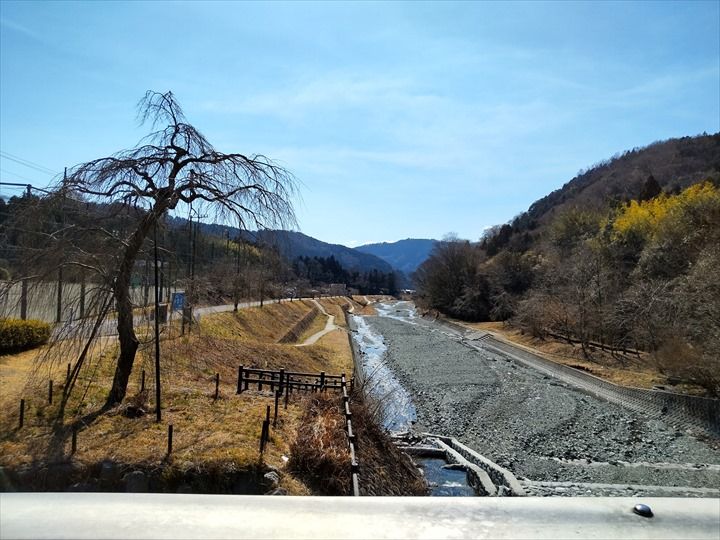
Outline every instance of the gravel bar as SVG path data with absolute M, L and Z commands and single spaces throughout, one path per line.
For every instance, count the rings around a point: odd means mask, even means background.
M 458 338 L 440 326 L 415 318 L 406 321 L 385 316 L 365 318 L 371 328 L 382 336 L 387 349 L 384 359 L 413 399 L 417 412 L 416 430 L 452 436 L 514 473 L 519 479 L 546 483 L 611 484 L 713 488 L 720 486 L 720 441 L 700 437 L 611 403 L 599 399 L 543 373 L 515 362 L 501 353 L 483 348 L 477 350 L 462 344 Z M 578 494 L 593 495 L 595 490 L 590 486 Z M 689 496 L 702 496 L 703 490 L 698 490 Z

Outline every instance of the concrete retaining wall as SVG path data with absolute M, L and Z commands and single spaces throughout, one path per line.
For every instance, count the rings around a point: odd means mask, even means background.
M 278 341 L 278 343 L 291 343 L 297 341 L 302 334 L 304 332 L 310 327 L 316 316 L 320 313 L 317 307 L 314 307 L 307 313 L 286 332 Z

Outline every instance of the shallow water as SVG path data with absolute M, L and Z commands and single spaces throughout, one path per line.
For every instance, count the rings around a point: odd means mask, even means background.
M 411 302 L 399 301 L 400 302 L 388 303 L 381 303 L 374 306 L 379 316 L 393 319 L 408 323 L 409 324 L 417 325 L 418 316 L 415 307 Z
M 430 496 L 475 496 L 475 492 L 467 483 L 467 476 L 465 470 L 446 469 L 442 467 L 447 464 L 445 460 L 437 458 L 419 458 L 414 461 L 423 469 L 425 478 L 430 488 Z
M 392 432 L 405 432 L 411 429 L 417 418 L 416 409 L 409 394 L 384 360 L 387 349 L 382 334 L 376 332 L 363 316 L 352 316 L 357 330 L 352 336 L 361 351 L 364 374 L 368 382 L 370 394 L 382 402 L 384 410 L 384 426 Z M 437 458 L 415 458 L 415 463 L 422 468 L 432 496 L 475 496 L 474 490 L 468 485 L 466 471 L 441 468 L 448 462 Z M 411 301 L 374 304 L 379 317 L 390 318 L 414 325 L 420 324 L 420 319 Z
M 375 332 L 366 321 L 365 317 L 353 316 L 357 331 L 352 336 L 360 348 L 362 359 L 362 364 L 370 395 L 381 402 L 383 406 L 384 425 L 389 431 L 399 432 L 409 430 L 417 417 L 415 408 L 409 395 L 384 361 L 384 357 L 387 350 L 382 335 Z

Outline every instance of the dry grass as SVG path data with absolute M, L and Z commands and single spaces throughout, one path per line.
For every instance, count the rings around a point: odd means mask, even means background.
M 335 324 L 343 328 L 347 328 L 345 317 L 345 310 L 351 307 L 356 311 L 353 312 L 358 313 L 362 308 L 362 306 L 346 297 L 334 297 L 336 298 L 322 299 L 320 302 L 328 313 L 335 316 Z
M 304 349 L 311 349 L 309 353 L 322 359 L 327 367 L 325 371 L 329 373 L 346 373 L 349 377 L 353 370 L 353 359 L 348 339 L 348 335 L 346 331 L 342 329 L 338 329 L 329 333 L 324 336 L 314 345 Z
M 360 296 L 352 296 L 353 300 L 358 306 L 355 310 L 354 314 L 365 316 L 373 316 L 377 315 L 377 311 L 375 309 L 368 301 L 372 301 L 372 297 Z
M 142 369 L 146 371 L 146 386 L 150 391 L 150 403 L 145 405 L 146 415 L 134 419 L 125 417 L 117 409 L 87 421 L 80 431 L 74 462 L 90 466 L 104 460 L 154 467 L 171 465 L 202 470 L 218 464 L 227 464 L 236 469 L 257 467 L 259 462 L 259 436 L 267 405 L 274 405 L 271 392 L 250 391 L 235 395 L 238 366 L 336 373 L 352 371 L 352 360 L 345 332 L 332 332 L 316 345 L 300 348 L 274 341 L 313 307 L 309 302 L 292 302 L 205 316 L 192 335 L 163 340 L 161 367 L 162 380 L 163 422 L 155 423 L 152 348 L 149 343 L 139 351 L 128 391 L 129 398 L 138 394 Z M 65 427 L 53 431 L 50 426 L 57 413 L 57 397 L 53 405 L 47 405 L 47 382 L 50 375 L 59 381 L 65 378 L 65 365 L 55 366 L 51 372 L 36 371 L 33 351 L 0 358 L 0 464 L 10 468 L 30 464 L 36 465 L 68 458 L 70 451 L 69 422 L 100 409 L 111 383 L 117 344 L 112 340 L 106 340 L 103 351 L 98 350 L 82 371 L 66 412 Z M 265 463 L 282 470 L 299 426 L 304 407 L 302 399 L 294 392 L 286 411 L 281 406 L 276 430 L 271 428 L 270 443 L 263 457 Z M 292 494 L 307 494 L 309 489 L 285 470 L 280 483 Z M 25 427 L 18 431 L 18 401 L 21 396 L 27 400 Z M 174 426 L 173 454 L 166 457 L 168 423 Z M 214 400 L 214 375 L 220 373 L 220 399 Z M 56 385 L 56 397 L 62 391 Z
M 279 340 L 288 329 L 310 311 L 314 306 L 311 302 L 303 300 L 299 301 L 267 304 L 263 308 L 255 307 L 242 309 L 234 313 L 230 312 L 203 317 L 201 321 L 201 332 L 208 331 L 214 336 L 236 338 L 244 337 L 251 340 L 271 342 Z M 231 325 L 226 328 L 222 328 L 225 321 L 232 321 Z
M 347 438 L 344 428 L 344 418 L 340 411 L 338 394 L 319 394 L 309 399 L 304 414 L 300 429 L 291 449 L 290 469 L 310 486 L 316 494 L 337 495 L 349 495 L 351 491 L 351 478 L 350 457 Z
M 363 495 L 387 496 L 427 495 L 427 484 L 411 459 L 396 446 L 382 427 L 382 423 L 377 416 L 379 409 L 378 404 L 359 391 L 353 393 L 352 403 L 353 427 L 359 440 L 364 442 L 359 445 L 357 454 L 361 491 Z

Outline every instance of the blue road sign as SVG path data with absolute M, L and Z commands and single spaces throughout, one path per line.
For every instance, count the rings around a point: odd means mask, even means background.
M 175 311 L 179 311 L 183 309 L 185 302 L 185 292 L 175 292 L 172 296 L 172 309 Z

